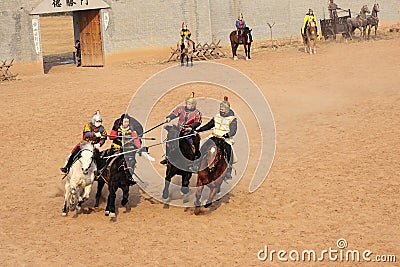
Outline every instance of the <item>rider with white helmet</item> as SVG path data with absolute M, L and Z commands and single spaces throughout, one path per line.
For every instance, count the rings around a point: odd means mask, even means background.
M 95 154 L 97 154 L 99 149 L 105 142 L 107 138 L 107 133 L 102 123 L 103 120 L 100 114 L 99 110 L 93 115 L 93 116 L 90 122 L 85 125 L 83 131 L 83 140 L 78 143 L 73 149 L 67 159 L 64 167 L 60 168 L 63 173 L 67 174 L 80 150 L 80 146 L 83 141 L 90 142 L 94 146 L 95 150 Z

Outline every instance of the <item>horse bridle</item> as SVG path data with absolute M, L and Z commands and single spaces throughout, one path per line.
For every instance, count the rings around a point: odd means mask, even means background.
M 88 151 L 92 152 L 91 162 L 90 163 L 88 168 L 90 168 L 94 160 L 94 151 L 89 149 L 84 149 L 80 150 L 79 154 L 82 154 L 83 151 Z M 78 159 L 81 163 L 82 164 L 82 162 L 80 160 L 80 158 Z

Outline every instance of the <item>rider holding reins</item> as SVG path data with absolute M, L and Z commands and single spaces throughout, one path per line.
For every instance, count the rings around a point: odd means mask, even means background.
M 197 102 L 194 97 L 194 92 L 192 92 L 192 96 L 188 97 L 185 102 L 185 105 L 180 106 L 175 109 L 167 116 L 165 121 L 167 123 L 176 118 L 178 118 L 178 124 L 181 130 L 180 136 L 193 133 L 194 130 L 201 125 L 202 119 L 202 115 L 200 111 L 196 107 Z M 194 148 L 195 158 L 200 158 L 200 148 L 199 150 L 200 142 L 200 138 L 198 135 L 194 135 L 188 140 Z M 159 163 L 163 164 L 167 164 L 167 157 Z
M 80 145 L 81 145 L 83 141 L 90 142 L 94 146 L 95 150 L 95 162 L 98 155 L 98 151 L 100 147 L 104 144 L 107 138 L 107 133 L 102 123 L 102 118 L 98 110 L 93 116 L 90 122 L 84 125 L 82 141 L 77 144 L 73 149 L 67 159 L 64 167 L 60 168 L 61 171 L 66 174 L 68 173 L 73 163 L 75 158 L 79 153 L 80 149 Z
M 220 108 L 219 113 L 212 118 L 208 123 L 198 129 L 197 132 L 202 132 L 208 130 L 213 129 L 211 137 L 223 138 L 225 142 L 223 142 L 224 146 L 222 149 L 226 152 L 228 159 L 228 167 L 226 171 L 225 178 L 228 179 L 232 179 L 231 172 L 232 172 L 233 156 L 233 152 L 232 147 L 233 141 L 232 137 L 236 134 L 237 130 L 237 119 L 233 111 L 230 107 L 227 96 L 225 96 L 223 101 L 220 104 Z
M 143 128 L 141 124 L 135 119 L 127 114 L 122 114 L 121 117 L 116 119 L 113 126 L 109 139 L 113 141 L 111 145 L 111 154 L 123 152 L 123 150 L 136 150 L 142 148 L 141 144 L 141 140 L 139 138 L 143 133 Z M 134 169 L 136 162 L 135 157 L 135 153 L 130 153 L 125 155 L 125 163 L 126 161 L 125 172 L 126 176 L 130 182 L 130 186 L 136 184 L 136 182 L 133 178 L 129 169 Z M 151 158 L 146 151 L 143 147 L 144 152 L 139 150 L 139 155 L 145 154 L 149 160 Z
M 317 38 L 320 39 L 320 37 L 318 31 L 317 23 L 317 19 L 311 8 L 310 8 L 307 14 L 305 15 L 303 24 L 302 29 L 302 34 L 304 38 L 306 35 L 307 27 L 308 23 L 314 21 L 315 23 L 316 30 L 317 34 Z
M 189 29 L 188 29 L 186 24 L 184 23 L 186 22 L 182 22 L 182 28 L 180 32 L 181 40 L 181 46 L 183 45 L 186 39 L 190 42 L 191 42 L 193 47 L 193 51 L 195 51 L 195 42 L 190 39 L 191 35 L 191 33 Z

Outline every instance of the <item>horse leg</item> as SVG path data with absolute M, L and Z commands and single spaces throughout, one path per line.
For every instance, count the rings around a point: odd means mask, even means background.
M 124 206 L 128 203 L 129 193 L 129 185 L 127 185 L 122 189 L 123 193 L 123 197 L 121 201 L 121 205 Z
M 169 187 L 171 180 L 173 176 L 169 175 L 167 175 L 165 179 L 165 183 L 162 197 L 164 199 L 168 199 L 169 195 Z
M 376 39 L 377 35 L 377 31 L 378 25 L 377 23 L 374 27 L 375 32 L 374 35 L 374 39 Z
M 69 206 L 68 204 L 70 200 L 71 194 L 70 189 L 70 185 L 68 179 L 65 185 L 65 186 L 64 203 L 62 211 L 62 216 L 66 216 L 68 213 Z
M 250 54 L 251 48 L 251 43 L 249 43 L 248 46 L 248 59 L 251 60 Z
M 109 216 L 110 212 L 110 208 L 111 198 L 110 192 L 107 198 L 107 203 L 105 211 L 105 216 Z
M 185 57 L 183 52 L 181 51 L 180 57 L 181 61 L 181 66 L 184 66 L 184 57 Z
M 110 217 L 114 218 L 116 216 L 115 213 L 115 208 L 116 192 L 118 189 L 119 188 L 115 185 L 113 185 L 109 187 L 109 192 L 108 205 L 108 209 Z M 107 214 L 106 215 L 107 217 Z
M 212 205 L 212 202 L 214 198 L 218 191 L 218 187 L 215 185 L 211 190 L 209 196 L 205 205 L 203 206 L 206 208 L 207 208 Z
M 204 185 L 201 185 L 200 187 L 198 186 L 196 193 L 196 198 L 194 203 L 195 207 L 195 212 L 194 210 L 195 215 L 198 215 L 200 212 L 201 205 L 201 201 L 200 201 L 203 189 L 204 189 Z M 199 183 L 197 184 L 199 185 Z
M 240 44 L 232 44 L 234 45 L 230 45 L 232 46 L 232 50 L 233 58 L 234 60 L 238 60 L 237 54 L 235 53 L 237 53 L 237 49 L 239 45 Z
M 190 179 L 192 174 L 191 173 L 187 173 L 183 175 L 182 176 L 182 181 L 181 192 L 184 194 L 188 194 L 189 192 L 189 187 Z
M 100 200 L 102 192 L 103 186 L 104 188 L 105 183 L 104 179 L 103 179 L 100 177 L 97 182 L 98 182 L 96 195 L 96 199 L 95 206 L 93 207 L 98 207 L 99 205 Z
M 368 25 L 368 33 L 367 40 L 370 40 L 371 24 L 369 27 Z

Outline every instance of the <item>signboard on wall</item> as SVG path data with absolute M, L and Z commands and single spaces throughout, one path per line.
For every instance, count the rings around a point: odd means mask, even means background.
M 30 13 L 31 15 L 44 14 L 63 12 L 67 12 L 85 10 L 98 9 L 111 8 L 108 4 L 101 0 L 44 0 Z
M 32 20 L 32 25 L 34 41 L 35 51 L 38 56 L 41 51 L 40 35 L 39 26 L 39 19 L 35 18 L 33 19 Z

